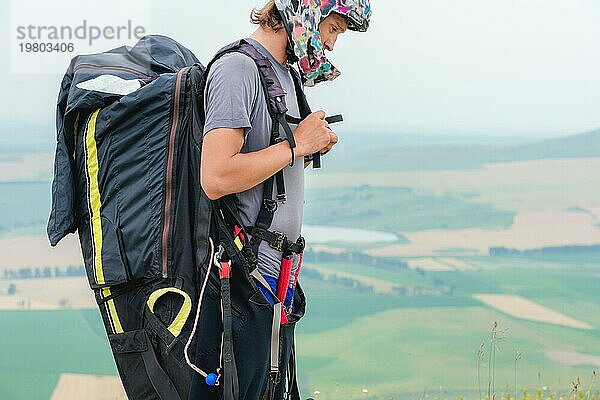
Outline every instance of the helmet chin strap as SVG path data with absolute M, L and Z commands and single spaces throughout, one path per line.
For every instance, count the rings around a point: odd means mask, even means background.
M 286 60 L 288 64 L 295 63 L 299 61 L 299 60 L 293 49 L 293 45 L 289 39 L 288 39 L 286 47 Z

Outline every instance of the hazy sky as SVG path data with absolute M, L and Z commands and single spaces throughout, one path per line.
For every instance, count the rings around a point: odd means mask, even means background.
M 338 80 L 307 91 L 314 109 L 323 108 L 330 113 L 343 113 L 346 119 L 344 130 L 355 132 L 374 130 L 400 134 L 404 133 L 551 136 L 567 135 L 600 128 L 600 0 L 372 0 L 373 14 L 371 29 L 365 34 L 350 32 L 341 36 L 330 59 L 343 73 Z M 253 28 L 248 21 L 249 9 L 262 2 L 237 0 L 207 1 L 145 1 L 150 32 L 169 35 L 193 50 L 205 62 L 219 47 L 239 37 L 248 35 Z M 53 125 L 56 96 L 61 76 L 57 74 L 11 74 L 9 44 L 11 35 L 10 0 L 1 0 L 0 82 L 4 97 L 0 111 L 0 123 L 4 126 Z M 45 16 L 32 14 L 32 20 Z

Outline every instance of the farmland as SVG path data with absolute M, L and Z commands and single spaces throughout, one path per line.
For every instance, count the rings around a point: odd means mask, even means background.
M 476 387 L 476 353 L 482 341 L 487 341 L 494 321 L 507 331 L 496 360 L 496 373 L 499 390 L 513 387 L 514 350 L 524 354 L 519 363 L 519 387 L 544 385 L 568 390 L 569 379 L 588 376 L 596 365 L 589 358 L 600 353 L 599 316 L 589 311 L 597 309 L 593 283 L 587 283 L 600 272 L 598 268 L 581 268 L 579 280 L 564 282 L 565 271 L 557 270 L 555 263 L 536 260 L 494 260 L 481 257 L 467 260 L 479 269 L 472 271 L 438 271 L 419 274 L 413 271 L 381 271 L 368 267 L 332 263 L 319 267 L 331 271 L 351 271 L 355 279 L 359 275 L 399 284 L 412 284 L 419 280 L 423 286 L 435 279 L 441 280 L 441 284 L 455 287 L 452 295 L 434 296 L 409 296 L 359 293 L 342 285 L 306 278 L 302 280 L 309 301 L 307 314 L 298 327 L 301 385 L 307 393 L 320 392 L 319 399 L 358 398 L 365 386 L 372 396 L 428 391 L 437 394 L 456 391 L 473 394 Z M 58 381 L 60 373 L 116 374 L 96 309 L 83 310 L 2 312 L 2 337 L 13 337 L 3 343 L 2 354 L 7 354 L 0 369 L 9 387 L 24 381 L 34 363 L 37 379 L 48 387 L 40 384 L 37 396 L 16 398 L 43 398 Z M 513 317 L 488 306 L 473 296 L 483 289 L 488 293 L 508 293 L 520 295 L 592 325 L 592 330 L 576 329 Z M 515 265 L 525 265 L 522 278 L 514 272 Z M 539 287 L 536 291 L 528 281 L 534 277 Z M 574 363 L 572 353 L 580 354 L 579 361 Z M 560 306 L 558 299 L 573 306 Z M 481 373 L 487 377 L 487 367 L 482 367 Z M 27 345 L 32 342 L 38 343 L 35 347 Z
M 468 150 L 453 143 L 400 148 L 414 153 L 399 163 L 381 156 L 387 147 L 382 139 L 356 169 L 342 159 L 326 158 L 329 169 L 307 172 L 306 224 L 342 229 L 333 240 L 316 239 L 310 250 L 327 255 L 326 261 L 306 262 L 300 280 L 308 298 L 307 314 L 297 327 L 300 384 L 304 395 L 320 399 L 418 399 L 427 397 L 479 397 L 479 385 L 486 393 L 489 374 L 494 377 L 496 393 L 514 393 L 515 389 L 547 387 L 567 395 L 576 377 L 589 386 L 592 371 L 598 369 L 600 353 L 600 252 L 577 253 L 490 255 L 489 248 L 500 246 L 521 251 L 555 246 L 588 246 L 600 244 L 600 191 L 599 158 L 590 158 L 589 151 L 573 152 L 562 158 L 530 157 L 533 145 L 516 148 L 514 156 L 496 146 Z M 47 155 L 4 155 L 0 162 L 7 167 L 0 178 L 2 208 L 0 212 L 0 321 L 0 399 L 48 400 L 60 380 L 60 390 L 89 378 L 80 375 L 116 376 L 105 334 L 84 276 L 63 278 L 5 279 L 3 269 L 80 266 L 81 260 L 76 236 L 71 236 L 56 249 L 50 249 L 43 233 L 49 205 Z M 345 255 L 361 253 L 397 263 L 397 268 L 383 268 L 376 263 L 361 263 Z M 361 241 L 352 241 L 358 230 L 344 240 L 343 228 L 368 229 Z M 493 323 L 498 323 L 495 362 L 490 360 Z M 540 147 L 540 154 L 559 155 L 560 148 L 547 143 Z M 358 150 L 340 145 L 339 156 Z M 14 294 L 7 294 L 10 283 L 17 286 Z M 31 170 L 18 167 L 30 159 Z M 390 161 L 383 169 L 376 161 Z M 392 241 L 369 238 L 390 236 Z M 18 305 L 31 304 L 30 310 Z

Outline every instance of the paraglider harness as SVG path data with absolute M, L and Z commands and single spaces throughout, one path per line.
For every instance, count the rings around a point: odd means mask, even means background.
M 286 202 L 286 196 L 283 169 L 263 182 L 263 200 L 254 226 L 243 226 L 240 221 L 239 214 L 232 195 L 219 199 L 220 209 L 214 222 L 218 228 L 219 243 L 212 251 L 210 266 L 216 267 L 221 282 L 220 287 L 223 329 L 220 367 L 213 373 L 207 373 L 191 363 L 191 367 L 203 376 L 208 385 L 224 384 L 224 400 L 239 399 L 239 385 L 233 348 L 231 289 L 230 283 L 232 268 L 239 268 L 246 264 L 250 275 L 268 291 L 274 301 L 271 328 L 269 378 L 268 391 L 270 398 L 274 398 L 276 385 L 280 384 L 280 327 L 288 322 L 288 316 L 284 304 L 290 279 L 295 253 L 300 257 L 294 281 L 295 288 L 302 261 L 305 242 L 303 236 L 292 242 L 284 233 L 269 230 L 279 202 Z M 209 71 L 214 62 L 224 55 L 233 52 L 241 53 L 251 58 L 257 65 L 269 113 L 273 121 L 269 146 L 287 140 L 292 151 L 292 166 L 294 157 L 293 152 L 296 145 L 290 123 L 298 123 L 299 119 L 288 115 L 285 100 L 285 93 L 276 75 L 271 62 L 252 45 L 243 39 L 220 50 L 206 68 L 201 85 L 205 85 Z M 262 241 L 266 242 L 274 249 L 283 253 L 276 293 L 257 269 L 257 258 L 259 246 Z M 302 120 L 311 113 L 304 94 L 300 77 L 294 69 L 290 67 Z M 294 348 L 288 365 L 288 395 L 293 399 L 300 399 L 296 380 Z M 209 277 L 207 272 L 202 286 L 201 295 L 194 326 L 191 337 L 194 336 L 201 309 L 202 296 Z M 200 94 L 204 90 L 198 90 L 198 95 L 193 96 L 194 99 L 204 99 Z M 276 198 L 272 198 L 275 185 L 277 189 Z M 280 126 L 285 133 L 285 137 L 280 136 Z M 247 233 L 252 237 L 248 241 Z

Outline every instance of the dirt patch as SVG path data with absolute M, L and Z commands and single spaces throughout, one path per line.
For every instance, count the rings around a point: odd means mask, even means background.
M 315 252 L 319 252 L 335 254 L 341 254 L 347 251 L 346 250 L 346 249 L 340 247 L 336 247 L 328 245 L 320 244 L 315 244 L 317 245 L 313 245 L 307 246 L 307 249 Z
M 2 256 L 0 259 L 0 277 L 4 268 L 43 267 L 48 266 L 52 267 L 56 266 L 65 267 L 71 265 L 79 266 L 83 264 L 83 260 L 79 242 L 78 236 L 72 234 L 67 236 L 54 248 L 51 247 L 47 238 L 42 236 L 7 237 L 0 240 L 0 253 Z
M 600 356 L 589 355 L 580 353 L 573 351 L 564 350 L 562 351 L 549 351 L 545 353 L 547 357 L 554 361 L 570 367 L 575 366 L 585 365 L 589 365 L 593 366 L 600 367 Z
M 586 213 L 576 213 L 560 210 L 556 211 L 526 211 L 518 213 L 511 228 L 507 230 L 486 230 L 478 228 L 455 230 L 431 230 L 403 233 L 410 243 L 379 247 L 366 252 L 372 255 L 379 256 L 406 256 L 433 255 L 442 248 L 456 248 L 471 249 L 482 255 L 488 254 L 490 247 L 496 247 L 500 246 L 522 250 L 553 246 L 576 245 L 592 245 L 600 243 L 600 230 L 596 224 L 596 219 L 593 215 Z
M 430 171 L 379 172 L 375 174 L 367 172 L 357 173 L 330 173 L 307 175 L 307 186 L 332 188 L 362 185 L 408 187 L 427 194 L 464 193 L 474 194 L 471 201 L 492 204 L 502 209 L 521 211 L 530 210 L 533 204 L 537 209 L 563 209 L 576 205 L 583 207 L 598 207 L 600 195 L 600 174 L 590 173 L 600 169 L 600 158 L 583 158 L 581 159 L 554 159 L 488 164 L 479 169 Z
M 438 261 L 442 263 L 450 266 L 459 271 L 476 270 L 478 268 L 474 266 L 459 259 L 455 258 L 452 258 L 446 257 L 444 258 L 439 258 Z
M 41 310 L 76 309 L 93 309 L 97 307 L 92 290 L 90 290 L 86 277 L 63 277 L 59 278 L 22 279 L 14 280 L 4 280 L 0 281 L 0 304 L 0 310 Z M 7 295 L 7 289 L 10 284 L 16 285 L 16 293 L 13 295 Z
M 50 400 L 127 400 L 120 378 L 117 376 L 101 376 L 78 374 L 62 373 Z
M 326 268 L 316 267 L 311 265 L 310 268 L 316 270 L 327 278 L 334 275 L 338 277 L 351 279 L 356 281 L 366 286 L 372 287 L 375 293 L 384 294 L 395 294 L 394 288 L 398 285 L 382 279 L 374 278 L 356 274 L 331 270 Z
M 514 317 L 527 320 L 533 321 L 550 323 L 580 329 L 594 329 L 591 325 L 565 315 L 546 307 L 517 295 L 487 294 L 474 294 L 473 297 L 489 306 Z
M 409 268 L 414 269 L 420 269 L 426 271 L 454 271 L 454 268 L 433 258 L 421 258 L 417 259 L 412 259 L 407 262 Z
M 46 181 L 50 180 L 52 172 L 53 153 L 19 153 L 10 155 L 15 157 L 12 157 L 8 161 L 0 162 L 0 182 L 24 181 L 25 180 L 42 180 Z

